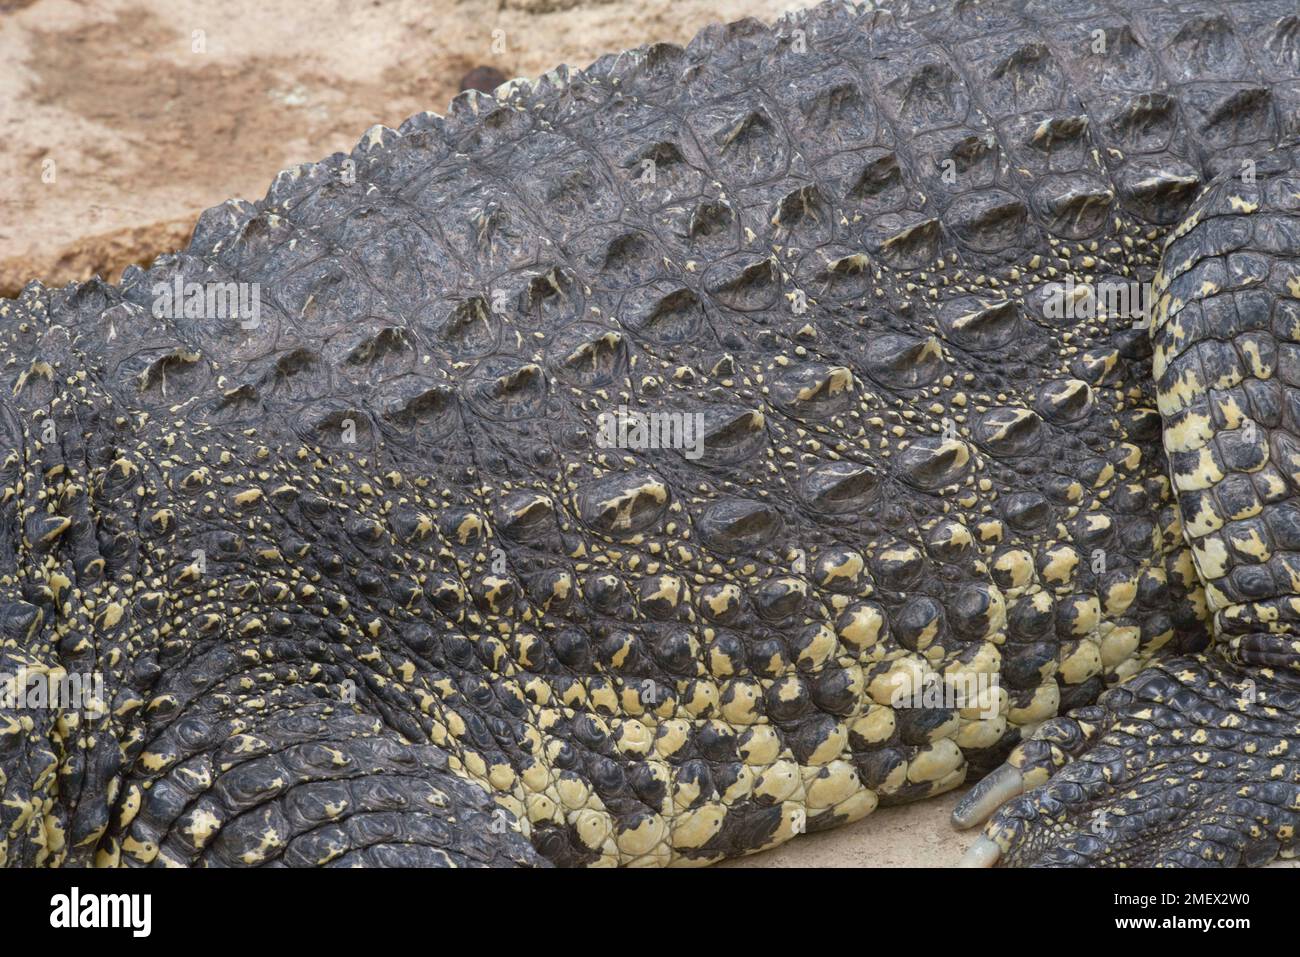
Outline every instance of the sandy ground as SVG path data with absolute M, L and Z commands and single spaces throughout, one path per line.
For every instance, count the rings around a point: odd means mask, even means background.
M 443 112 L 468 70 L 491 65 L 507 76 L 536 76 L 563 62 L 582 67 L 602 54 L 656 40 L 686 42 L 707 23 L 750 15 L 770 19 L 797 2 L 787 0 L 260 0 L 0 0 L 0 189 L 0 294 L 11 294 L 31 277 L 57 284 L 98 273 L 116 279 L 123 266 L 184 245 L 198 212 L 232 197 L 259 200 L 279 169 L 349 149 L 374 122 L 396 127 L 409 115 L 427 109 Z
M 879 809 L 861 821 L 834 830 L 800 836 L 776 849 L 718 865 L 724 867 L 889 868 L 896 867 L 952 867 L 981 833 L 979 829 L 963 832 L 955 831 L 948 820 L 953 808 L 965 792 L 965 788 L 917 804 Z

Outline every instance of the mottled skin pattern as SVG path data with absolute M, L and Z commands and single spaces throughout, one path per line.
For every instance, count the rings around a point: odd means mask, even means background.
M 699 864 L 772 846 L 995 771 L 958 809 L 961 824 L 993 817 L 975 852 L 981 863 L 1260 863 L 1289 848 L 1300 807 L 1294 622 L 1300 619 L 1300 418 L 1300 222 L 1295 153 L 1277 147 L 1300 135 L 1300 21 L 1293 1 L 1137 5 L 1021 0 L 870 12 L 827 4 L 768 27 L 751 21 L 707 30 L 686 49 L 661 44 L 455 102 L 450 114 L 372 130 L 352 153 L 282 173 L 262 203 L 231 202 L 204 213 L 188 249 L 122 277 L 0 301 L 0 669 L 104 674 L 108 707 L 0 712 L 0 860 L 17 865 Z M 1150 328 L 1125 314 L 1057 318 L 1052 283 L 1152 280 L 1166 239 L 1180 222 L 1159 277 L 1164 294 Z M 704 413 L 704 453 L 601 446 L 597 420 L 619 409 Z M 260 319 L 154 318 L 155 286 L 184 281 L 260 283 Z M 997 676 L 998 688 L 979 708 L 894 707 L 895 691 L 931 673 Z M 1256 163 L 1257 183 L 1235 179 L 1244 158 Z

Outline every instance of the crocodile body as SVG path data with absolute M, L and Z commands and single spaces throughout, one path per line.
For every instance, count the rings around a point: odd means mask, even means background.
M 975 854 L 986 862 L 1259 863 L 1287 850 L 1299 807 L 1289 615 L 1290 357 L 1300 326 L 1285 304 L 1297 249 L 1289 142 L 1300 135 L 1300 18 L 1292 1 L 1109 4 L 1020 0 L 864 10 L 839 4 L 707 30 L 685 49 L 661 44 L 455 100 L 450 113 L 369 131 L 352 153 L 281 173 L 261 203 L 229 202 L 202 215 L 188 249 L 122 276 L 0 301 L 0 672 L 102 675 L 103 705 L 0 711 L 0 859 L 14 865 L 697 864 L 758 850 L 989 774 L 957 812 L 964 825 L 995 814 Z M 255 314 L 181 308 L 186 289 L 255 288 Z M 1156 281 L 1156 322 L 1098 303 L 1092 291 Z M 981 689 L 979 700 L 910 699 L 935 676 Z M 639 435 L 637 413 L 697 434 L 670 449 Z M 1126 776 L 1157 771 L 1120 796 L 1115 762 Z M 1241 430 L 1274 455 L 1247 456 Z

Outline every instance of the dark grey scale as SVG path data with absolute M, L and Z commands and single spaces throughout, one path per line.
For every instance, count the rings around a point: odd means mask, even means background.
M 623 620 L 635 616 L 633 597 L 625 581 L 620 577 L 613 575 L 589 575 L 581 581 L 581 592 L 587 604 L 594 612 L 615 620 Z
M 952 231 L 957 241 L 965 248 L 977 254 L 1005 253 L 1009 258 L 1027 243 L 1032 244 L 1039 238 L 1029 225 L 1029 211 L 1023 200 L 1014 194 L 1002 189 L 990 189 L 965 195 L 953 201 L 947 208 L 944 221 Z
M 739 248 L 742 229 L 742 216 L 728 196 L 709 183 L 705 183 L 700 194 L 687 198 L 674 197 L 674 201 L 651 213 L 651 222 L 657 233 L 663 235 L 668 249 L 682 258 L 698 256 L 709 261 L 714 261 Z
M 854 757 L 855 768 L 866 786 L 872 788 L 879 788 L 907 762 L 907 749 L 895 746 L 884 746 L 855 752 Z M 886 796 L 885 803 L 890 803 L 892 799 Z
M 484 516 L 473 508 L 462 505 L 454 505 L 439 512 L 439 530 L 446 543 L 453 548 L 477 548 L 485 541 L 486 524 L 483 520 Z
M 1028 641 L 1023 643 L 1008 644 L 1003 656 L 1003 669 L 1000 673 L 1004 682 L 1010 689 L 1031 690 L 1038 687 L 1055 671 L 1058 661 L 1059 648 L 1054 641 Z
M 882 51 L 880 56 L 862 65 L 883 107 L 896 129 L 911 134 L 952 125 L 967 119 L 971 105 L 971 97 L 949 55 L 940 45 L 924 43 L 916 32 L 909 36 L 902 34 L 895 38 L 897 52 Z
M 1157 159 L 1144 159 L 1134 160 L 1119 170 L 1115 178 L 1119 198 L 1126 210 L 1143 220 L 1161 225 L 1170 225 L 1178 221 L 1205 183 L 1196 165 L 1181 158 L 1162 156 Z
M 975 439 L 981 446 L 999 458 L 1011 458 L 1034 454 L 1043 442 L 1044 432 L 1042 419 L 1034 410 L 1003 407 L 991 409 L 980 416 L 974 428 Z
M 1236 520 L 1226 528 L 1223 536 L 1226 546 L 1237 561 L 1245 565 L 1255 565 L 1264 560 L 1258 553 L 1258 543 L 1273 545 L 1267 523 L 1260 518 Z M 1247 568 L 1238 570 L 1245 576 L 1254 575 L 1256 569 Z M 1270 579 L 1268 587 L 1273 587 Z
M 863 561 L 862 555 L 855 550 L 842 546 L 832 546 L 817 553 L 811 568 L 811 579 L 818 587 L 832 592 L 850 595 L 855 594 L 864 586 L 863 573 L 854 569 L 861 566 Z
M 815 158 L 826 157 L 874 143 L 879 131 L 879 118 L 876 109 L 859 76 L 846 66 L 837 64 L 816 73 L 808 74 L 795 59 L 787 76 L 787 82 L 775 84 L 773 94 L 782 104 L 784 113 L 795 123 L 798 150 Z
M 624 295 L 616 314 L 624 327 L 650 348 L 682 345 L 707 332 L 710 322 L 708 313 L 698 294 L 683 285 L 670 281 L 660 281 L 630 291 Z
M 903 169 L 897 152 L 884 145 L 855 150 L 827 162 L 833 173 L 839 173 L 837 183 L 845 204 L 864 207 L 870 212 L 887 214 L 897 212 L 907 200 L 911 178 Z
M 734 499 L 719 501 L 708 507 L 695 521 L 701 536 L 711 549 L 723 553 L 754 554 L 781 535 L 784 525 L 780 511 L 773 506 L 759 501 Z
M 533 605 L 542 609 L 559 619 L 567 618 L 575 607 L 577 599 L 569 586 L 573 579 L 572 571 L 566 567 L 556 567 L 552 561 L 545 561 L 540 569 L 523 575 L 525 588 Z
M 912 389 L 932 383 L 943 371 L 944 363 L 936 341 L 901 335 L 887 335 L 874 338 L 866 344 L 863 360 L 865 371 L 875 381 L 891 389 Z
M 934 262 L 949 250 L 938 217 L 927 210 L 885 214 L 872 220 L 872 225 L 864 230 L 860 238 L 874 258 L 885 265 L 898 270 L 915 270 Z
M 373 548 L 388 542 L 389 538 L 388 533 L 383 524 L 368 518 L 357 516 L 352 516 L 343 521 L 343 530 L 349 540 L 365 548 Z
M 449 155 L 451 147 L 444 133 L 442 118 L 427 112 L 415 114 L 405 120 L 397 131 L 402 135 L 397 141 L 398 147 L 386 153 L 372 152 L 365 156 L 361 172 L 365 180 L 379 184 L 391 193 L 399 193 L 403 187 L 430 168 L 436 166 Z M 340 158 L 338 154 L 330 158 L 330 168 L 337 179 L 337 169 L 334 162 Z
M 1104 209 L 1113 197 L 1102 177 L 1088 174 L 1095 160 L 1089 156 L 1091 121 L 1078 101 L 1067 96 L 1042 109 L 1007 116 L 998 123 L 998 136 L 1022 167 L 1046 175 L 1036 191 L 1036 199 L 1058 194 L 1063 198 L 1069 193 L 1057 191 L 1073 188 L 1076 203 L 1090 196 Z M 1093 203 L 1082 202 L 1075 212 L 1081 212 Z M 1049 211 L 1055 215 L 1065 211 L 1060 205 Z M 1072 228 L 1079 228 L 1076 220 Z
M 527 172 L 510 185 L 522 194 L 529 207 L 547 209 L 547 219 L 543 224 L 544 235 L 554 236 L 561 243 L 574 241 L 580 231 L 592 224 L 617 221 L 622 205 L 619 192 L 596 156 L 564 136 L 535 131 L 527 138 L 527 148 L 520 147 L 517 157 L 507 153 L 498 159 L 503 170 L 519 170 L 527 162 Z
M 575 501 L 579 516 L 589 526 L 598 533 L 618 537 L 635 534 L 655 526 L 662 518 L 668 506 L 668 495 L 659 493 L 664 487 L 657 475 L 647 472 L 614 475 L 591 483 L 578 491 Z
M 1290 347 L 1300 335 L 1300 304 L 1283 302 L 1275 304 L 1273 311 L 1273 333 L 1278 340 L 1278 349 L 1280 355 L 1295 356 Z
M 971 548 L 965 527 L 953 519 L 942 519 L 935 522 L 929 531 L 925 543 L 928 553 L 936 560 L 954 564 L 959 564 L 970 555 Z
M 211 257 L 230 240 L 238 235 L 244 224 L 259 214 L 257 205 L 246 200 L 229 200 L 203 212 L 196 221 L 189 249 L 192 254 L 203 257 Z M 280 250 L 270 243 L 262 250 L 264 255 L 285 256 L 289 254 L 287 250 Z M 246 265 L 253 268 L 262 262 L 259 257 L 247 257 Z M 312 171 L 319 177 L 321 164 L 308 164 L 304 168 Z M 229 255 L 243 256 L 243 245 L 235 245 Z M 276 191 L 274 183 L 266 197 L 273 204 L 272 194 Z M 135 276 L 144 271 L 137 266 Z
M 548 495 L 520 490 L 505 497 L 498 505 L 493 516 L 493 525 L 503 535 L 511 541 L 536 545 L 542 542 L 554 541 L 559 533 L 553 503 Z
M 800 485 L 801 498 L 815 511 L 838 517 L 844 515 L 862 515 L 880 495 L 882 478 L 877 468 L 852 461 L 840 461 L 820 465 L 808 471 Z
M 842 342 L 856 340 L 849 323 L 836 318 L 832 307 L 839 305 L 852 309 L 870 301 L 876 288 L 871 263 L 850 245 L 833 242 L 823 244 L 798 256 L 797 261 L 784 264 L 797 288 L 804 292 L 807 299 L 821 306 L 827 318 L 826 339 L 847 348 Z M 866 317 L 859 317 L 856 325 L 867 325 Z
M 874 557 L 869 565 L 872 575 L 881 586 L 895 592 L 903 592 L 909 590 L 917 581 L 925 569 L 924 559 L 916 550 L 905 547 L 882 551 L 880 557 Z
M 611 384 L 621 379 L 627 374 L 630 352 L 626 336 L 607 325 L 592 323 L 580 323 L 566 327 L 549 345 L 549 369 L 559 381 L 579 389 L 591 389 Z
M 739 94 L 723 103 L 695 108 L 687 115 L 687 122 L 698 143 L 710 168 L 717 171 L 721 180 L 734 188 L 754 185 L 782 173 L 790 160 L 791 146 L 781 125 L 777 108 L 761 93 Z
M 996 186 L 1003 157 L 997 139 L 991 135 L 957 127 L 924 134 L 912 141 L 911 150 L 916 163 L 916 174 L 922 186 L 929 192 L 945 191 L 948 183 L 960 181 L 966 189 L 987 189 Z
M 794 658 L 782 633 L 760 626 L 751 629 L 743 642 L 747 673 L 769 679 L 779 679 L 793 667 Z M 782 702 L 780 694 L 774 687 L 769 693 L 770 698 L 776 702 L 777 713 L 784 713 L 787 704 L 793 713 L 803 713 L 798 703 Z
M 821 667 L 815 664 L 815 652 L 818 644 L 825 636 L 825 626 L 821 624 L 807 624 L 795 631 L 788 633 L 785 640 L 785 648 L 792 665 L 807 676 L 813 676 Z
M 775 212 L 771 219 L 775 227 L 774 239 L 790 243 L 798 247 L 817 248 L 830 241 L 834 234 L 834 210 L 829 197 L 817 186 L 806 183 L 796 186 L 794 182 L 786 182 L 779 185 L 774 192 L 779 197 L 774 204 Z
M 596 637 L 595 653 L 602 671 L 633 676 L 647 674 L 649 670 L 648 650 L 640 635 L 621 629 L 611 629 L 608 634 Z
M 536 262 L 543 249 L 541 225 L 531 218 L 524 207 L 510 203 L 500 186 L 480 181 L 454 159 L 450 165 L 436 170 L 417 187 L 408 187 L 406 191 L 408 201 L 431 220 L 441 224 L 441 234 L 451 256 L 462 262 L 482 262 L 493 274 L 530 265 Z
M 897 728 L 898 740 L 904 745 L 921 746 L 941 737 L 957 722 L 956 710 L 944 708 L 906 708 L 899 711 Z
M 414 341 L 406 329 L 399 325 L 385 325 L 382 319 L 372 317 L 365 320 L 372 331 L 359 334 L 346 333 L 328 342 L 322 354 L 323 360 L 339 369 L 341 374 L 356 385 L 380 384 L 390 379 L 410 374 L 419 363 Z
M 688 589 L 685 583 L 676 579 L 671 585 L 662 577 L 648 577 L 640 580 L 637 586 L 638 595 L 637 606 L 648 618 L 665 621 L 683 619 L 690 607 Z
M 638 104 L 624 113 L 634 131 L 621 130 L 611 131 L 611 136 L 595 145 L 609 161 L 616 175 L 620 178 L 625 195 L 630 194 L 643 211 L 661 208 L 678 197 L 700 195 L 706 186 L 702 160 L 698 157 L 696 145 L 687 137 L 683 137 L 678 125 L 650 104 Z
M 1033 194 L 1033 202 L 1044 218 L 1052 234 L 1071 240 L 1096 239 L 1110 224 L 1115 192 L 1099 172 L 1080 171 L 1044 177 Z M 1049 128 L 1048 137 L 1067 136 L 1080 117 L 1072 113 L 1062 121 L 1044 120 L 1039 122 L 1039 128 L 1046 124 Z
M 852 714 L 857 698 L 851 676 L 842 668 L 824 668 L 810 679 L 810 695 L 817 710 L 823 714 L 847 717 Z
M 1149 552 L 1154 542 L 1159 542 L 1160 531 L 1156 523 L 1145 515 L 1140 517 L 1113 517 L 1113 528 L 1121 548 L 1129 556 L 1140 556 Z
M 784 739 L 796 760 L 804 764 L 836 733 L 837 723 L 835 716 L 828 714 L 814 714 L 800 720 L 785 731 Z M 810 711 L 813 706 L 810 698 L 806 698 L 806 688 L 801 688 L 801 697 L 806 699 Z
M 709 764 L 700 759 L 689 759 L 681 763 L 677 771 L 677 779 L 680 785 L 698 791 L 697 795 L 689 806 L 700 807 L 718 798 L 718 791 Z
M 1153 441 L 1160 436 L 1161 422 L 1157 410 L 1150 408 L 1138 408 L 1123 413 L 1123 420 L 1125 428 L 1125 434 L 1135 441 L 1144 443 Z
M 928 437 L 916 440 L 899 455 L 897 467 L 899 479 L 908 485 L 925 492 L 935 492 L 939 489 L 957 484 L 967 474 L 969 466 L 969 453 L 961 447 L 961 442 Z
M 1047 421 L 1060 425 L 1068 425 L 1078 422 L 1091 414 L 1094 402 L 1093 390 L 1087 384 L 1077 380 L 1061 379 L 1049 383 L 1039 391 L 1036 411 Z
M 1045 528 L 1051 515 L 1051 508 L 1046 498 L 1038 492 L 1020 492 L 1008 496 L 1001 502 L 1001 513 L 1009 525 L 1017 531 L 1030 534 Z
M 1268 459 L 1269 452 L 1261 429 L 1252 433 L 1247 430 L 1239 429 L 1222 434 L 1217 440 L 1217 447 L 1227 468 L 1235 472 L 1252 472 L 1263 466 Z
M 911 651 L 923 652 L 933 644 L 944 644 L 947 622 L 943 607 L 938 601 L 927 596 L 908 598 L 896 611 L 891 614 L 892 634 L 901 645 Z
M 1008 345 L 1025 334 L 1021 307 L 1015 300 L 963 297 L 945 301 L 940 308 L 939 321 L 946 338 L 965 349 L 980 352 L 992 352 Z
M 1285 502 L 1267 511 L 1264 516 L 1267 526 L 1268 539 L 1278 548 L 1287 551 L 1300 551 L 1300 511 L 1292 502 Z M 1220 504 L 1225 504 L 1220 498 Z
M 535 418 L 544 414 L 548 404 L 549 385 L 544 370 L 536 363 L 510 358 L 502 358 L 480 362 L 461 397 L 477 412 L 491 422 L 507 422 Z
M 976 583 L 960 588 L 946 612 L 940 611 L 953 636 L 960 640 L 979 641 L 990 631 L 995 619 L 995 601 L 986 584 Z M 907 630 L 908 619 L 915 616 L 906 613 L 898 617 L 898 627 Z M 934 620 L 938 623 L 938 614 Z
M 373 315 L 378 304 L 370 287 L 356 266 L 324 258 L 309 262 L 289 273 L 289 283 L 277 292 L 276 303 L 285 311 L 285 318 L 298 328 L 311 329 L 314 341 L 319 342 L 346 329 L 349 317 L 357 310 Z M 252 345 L 263 345 L 259 341 L 275 329 L 262 322 L 253 332 Z M 268 351 L 264 349 L 248 350 L 254 355 Z
M 459 295 L 451 294 L 432 302 L 413 318 L 413 329 L 430 349 L 447 354 L 458 360 L 475 359 L 491 353 L 500 343 L 503 332 L 501 318 L 493 309 L 489 298 L 467 292 Z
M 771 256 L 762 251 L 738 253 L 722 261 L 705 273 L 701 283 L 713 303 L 722 309 L 745 314 L 754 314 L 749 321 L 762 324 L 766 321 L 764 314 L 774 308 L 781 294 L 781 288 L 776 263 Z
M 700 440 L 706 453 L 701 464 L 716 467 L 734 467 L 758 455 L 770 442 L 761 410 L 732 404 L 706 406 L 701 413 L 704 417 Z M 683 407 L 683 412 L 699 411 L 692 402 L 691 407 Z M 692 450 L 680 449 L 683 455 Z

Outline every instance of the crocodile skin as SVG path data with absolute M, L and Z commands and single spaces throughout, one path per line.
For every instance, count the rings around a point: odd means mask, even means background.
M 1164 240 L 1211 178 L 1300 135 L 1300 16 L 1286 0 L 1134 5 L 1023 0 L 872 10 L 828 3 L 767 26 L 751 21 L 710 28 L 684 49 L 662 43 L 453 101 L 450 113 L 372 129 L 351 153 L 280 173 L 262 202 L 230 201 L 203 214 L 188 248 L 121 277 L 0 300 L 0 669 L 104 674 L 106 707 L 0 713 L 0 859 L 12 864 L 706 864 L 950 789 L 994 767 L 1046 720 L 1083 707 L 1163 653 L 1203 649 L 1212 611 L 1169 477 L 1148 329 L 1130 315 L 1059 309 L 1059 289 L 1153 280 Z M 702 414 L 702 452 L 601 442 L 602 424 L 620 412 Z M 159 316 L 159 296 L 177 282 L 257 284 L 257 317 Z M 980 678 L 993 688 L 976 707 L 902 706 L 897 694 L 933 675 Z M 1021 836 L 994 822 L 1004 852 Z

